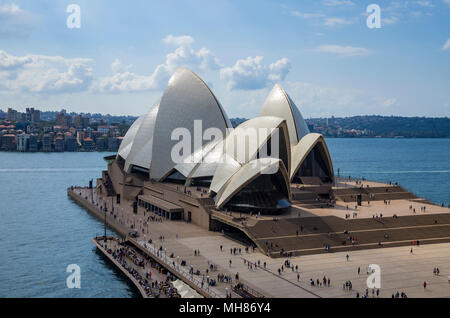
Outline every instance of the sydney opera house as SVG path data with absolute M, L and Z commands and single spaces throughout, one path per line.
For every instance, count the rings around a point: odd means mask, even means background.
M 431 230 L 415 225 L 448 222 L 448 211 L 418 197 L 396 184 L 386 184 L 369 181 L 363 186 L 354 180 L 336 177 L 326 142 L 322 135 L 310 132 L 297 106 L 281 86 L 275 85 L 263 104 L 259 115 L 233 128 L 223 108 L 208 86 L 196 74 L 182 67 L 173 74 L 162 96 L 147 113 L 139 117 L 128 130 L 116 155 L 105 157 L 108 167 L 97 180 L 96 194 L 107 202 L 117 204 L 133 213 L 147 217 L 153 215 L 170 221 L 191 223 L 209 231 L 219 231 L 231 238 L 257 247 L 268 256 L 277 257 L 287 254 L 296 255 L 351 249 L 354 243 L 347 230 L 358 230 L 358 240 L 365 242 L 360 248 L 379 248 L 383 242 L 391 246 L 404 245 L 413 240 L 441 241 L 449 236 L 445 226 Z M 397 216 L 398 212 L 406 215 L 413 204 L 427 205 L 427 210 L 439 213 L 419 216 Z M 395 218 L 384 218 L 381 223 L 374 215 L 383 208 L 383 214 L 391 213 Z M 377 202 L 392 200 L 394 209 L 389 211 Z M 398 228 L 399 224 L 405 225 L 406 229 Z M 349 211 L 354 211 L 350 221 Z
M 279 215 L 288 211 L 295 194 L 291 193 L 292 188 L 314 186 L 315 195 L 329 201 L 334 177 L 333 166 L 326 143 L 322 135 L 310 132 L 298 108 L 281 86 L 275 85 L 262 107 L 260 115 L 233 128 L 223 108 L 209 87 L 193 72 L 185 68 L 179 68 L 172 76 L 161 98 L 143 115 L 136 120 L 125 135 L 117 155 L 105 158 L 108 162 L 108 169 L 97 182 L 97 191 L 102 194 L 116 197 L 118 202 L 126 202 L 138 209 L 154 212 L 168 220 L 182 220 L 193 223 L 210 230 L 236 229 L 238 222 L 229 222 L 223 217 L 230 211 L 242 214 Z M 180 141 L 172 135 L 180 128 L 192 136 L 182 153 L 177 151 Z M 211 130 L 215 131 L 214 138 L 204 136 Z M 174 152 L 182 158 L 174 161 Z M 196 140 L 195 134 L 200 134 L 200 141 Z

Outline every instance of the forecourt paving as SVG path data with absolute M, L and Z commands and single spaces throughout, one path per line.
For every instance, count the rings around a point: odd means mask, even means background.
M 381 297 L 389 297 L 397 291 L 404 292 L 410 297 L 450 297 L 450 284 L 447 279 L 450 274 L 450 243 L 422 245 L 414 248 L 411 256 L 409 246 L 385 248 L 321 254 L 292 257 L 290 260 L 293 265 L 298 265 L 300 269 L 300 282 L 297 282 L 297 273 L 285 270 L 280 277 L 276 271 L 284 264 L 284 258 L 273 259 L 257 251 L 246 253 L 245 246 L 218 233 L 205 230 L 196 225 L 178 221 L 148 222 L 147 226 L 141 225 L 142 215 L 130 213 L 128 206 L 124 204 L 120 208 L 128 220 L 124 225 L 133 223 L 140 231 L 144 230 L 146 239 L 152 238 L 156 246 L 162 245 L 167 250 L 167 254 L 174 253 L 174 258 L 178 256 L 187 262 L 187 266 L 193 265 L 196 269 L 200 269 L 203 274 L 210 263 L 217 264 L 217 271 L 210 274 L 211 278 L 216 278 L 217 273 L 231 274 L 234 280 L 235 274 L 239 273 L 240 279 L 243 283 L 268 297 L 356 297 L 356 292 L 363 294 L 366 288 L 367 275 L 365 271 L 367 264 L 378 264 L 381 268 Z M 331 287 L 310 287 L 309 278 L 321 280 L 324 275 L 331 280 Z M 261 267 L 265 261 L 267 265 L 266 271 L 261 268 L 251 271 L 244 262 L 244 258 L 252 262 L 260 261 Z M 353 292 L 343 290 L 342 285 L 349 279 L 353 285 Z M 231 255 L 229 250 L 234 247 L 242 249 L 242 255 Z M 433 276 L 433 267 L 440 267 L 440 276 Z M 194 249 L 200 249 L 201 256 L 194 256 Z M 423 288 L 423 281 L 427 281 L 427 290 Z M 164 235 L 164 241 L 159 240 L 159 235 Z M 359 266 L 362 274 L 356 273 Z M 347 253 L 350 257 L 348 262 L 346 258 Z M 231 268 L 229 264 L 230 258 L 232 262 Z M 224 247 L 220 252 L 220 245 Z M 222 290 L 226 286 L 220 286 Z
M 274 259 L 257 252 L 234 256 L 230 256 L 229 247 L 238 245 L 224 237 L 216 236 L 207 239 L 195 238 L 180 239 L 187 246 L 201 246 L 202 255 L 226 268 L 228 260 L 232 259 L 232 271 L 237 272 L 254 287 L 265 292 L 266 295 L 274 297 L 312 297 L 316 296 L 325 297 L 356 297 L 356 292 L 363 294 L 366 288 L 367 273 L 365 268 L 370 264 L 378 264 L 381 268 L 381 292 L 380 297 L 391 297 L 392 293 L 404 291 L 409 297 L 450 297 L 450 284 L 447 279 L 450 274 L 450 243 L 425 245 L 413 248 L 413 255 L 410 254 L 410 247 L 398 247 L 335 253 L 310 255 L 290 258 L 291 263 L 300 267 L 300 283 L 297 282 L 297 273 L 285 269 L 281 276 L 277 271 L 284 263 L 284 259 Z M 261 269 L 250 271 L 243 262 L 242 257 L 254 263 L 259 260 L 267 263 L 267 270 Z M 322 280 L 324 275 L 331 280 L 331 287 L 311 287 L 309 283 L 310 278 Z M 352 281 L 353 291 L 349 292 L 343 289 L 342 284 L 348 280 Z M 433 267 L 439 267 L 440 275 L 436 277 L 433 273 Z M 427 281 L 427 290 L 423 288 L 423 281 Z M 224 253 L 217 247 L 223 244 Z M 356 273 L 359 266 L 361 270 L 361 274 Z M 348 253 L 349 261 L 345 260 Z

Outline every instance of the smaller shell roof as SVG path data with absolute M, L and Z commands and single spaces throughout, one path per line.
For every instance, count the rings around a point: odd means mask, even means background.
M 140 126 L 145 115 L 141 115 L 130 127 L 124 137 L 121 143 L 118 151 L 118 155 L 124 159 L 126 160 L 131 149 L 134 139 L 135 136 Z
M 298 108 L 289 96 L 281 86 L 277 84 L 273 88 L 266 100 L 260 112 L 260 116 L 276 116 L 286 120 L 288 127 L 290 140 L 291 144 L 297 144 L 301 138 L 310 132 Z
M 125 166 L 125 170 L 129 170 L 129 167 L 132 165 L 138 166 L 146 169 L 150 169 L 150 165 L 152 156 L 153 143 L 153 139 L 155 124 L 157 117 L 160 103 L 158 101 L 153 105 L 144 117 L 135 135 L 130 152 L 126 160 Z
M 302 138 L 298 144 L 294 146 L 292 151 L 293 155 L 292 168 L 290 175 L 290 180 L 292 180 L 303 162 L 308 155 L 317 144 L 320 143 L 323 145 L 325 152 L 326 156 L 326 160 L 328 164 L 331 171 L 331 175 L 334 175 L 333 165 L 329 151 L 327 146 L 325 140 L 321 134 L 315 133 L 310 133 Z
M 280 127 L 284 120 L 280 117 L 268 116 L 261 116 L 248 120 L 237 127 L 225 138 L 224 143 L 223 151 L 241 164 L 244 164 L 255 157 L 257 152 L 268 140 L 274 132 L 274 129 Z M 245 140 L 247 135 L 253 142 L 249 145 Z
M 260 158 L 249 162 L 240 168 L 231 178 L 222 192 L 217 195 L 216 201 L 216 205 L 219 209 L 230 200 L 237 193 L 257 177 L 263 174 L 271 174 L 282 173 L 286 183 L 288 183 L 286 169 L 283 163 L 280 159 L 270 158 Z

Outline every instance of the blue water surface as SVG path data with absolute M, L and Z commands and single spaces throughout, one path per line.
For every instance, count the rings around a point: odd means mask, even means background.
M 102 255 L 95 251 L 91 240 L 94 236 L 103 234 L 103 223 L 69 200 L 66 194 L 66 188 L 72 185 L 87 185 L 89 180 L 101 176 L 101 171 L 107 167 L 103 157 L 109 153 L 10 153 L 0 152 L 0 275 L 0 297 L 138 297 L 136 290 Z M 364 177 L 368 179 L 380 181 L 396 181 L 409 190 L 436 203 L 450 204 L 450 139 L 335 139 L 328 138 L 327 143 L 331 153 L 336 175 L 339 169 L 341 176 Z M 65 270 L 69 264 L 78 264 L 81 269 L 81 289 L 69 289 L 66 285 L 66 280 L 69 274 Z

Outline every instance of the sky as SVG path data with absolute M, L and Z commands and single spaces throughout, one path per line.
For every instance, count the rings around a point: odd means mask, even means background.
M 151 0 L 118 1 L 114 0 L 44 0 L 24 1 L 0 0 L 0 109 L 5 111 L 9 106 L 22 112 L 27 106 L 45 110 L 61 110 L 119 115 L 140 115 L 147 112 L 162 94 L 170 76 L 180 65 L 192 69 L 208 84 L 229 116 L 250 118 L 258 115 L 266 97 L 275 84 L 280 84 L 292 98 L 305 118 L 317 117 L 367 115 L 450 117 L 450 0 L 409 1 L 353 0 L 278 1 L 260 0 Z M 371 3 L 380 7 L 381 28 L 369 28 L 367 22 L 373 12 L 366 12 Z M 80 27 L 71 28 L 75 11 L 67 10 L 72 3 L 79 6 Z

